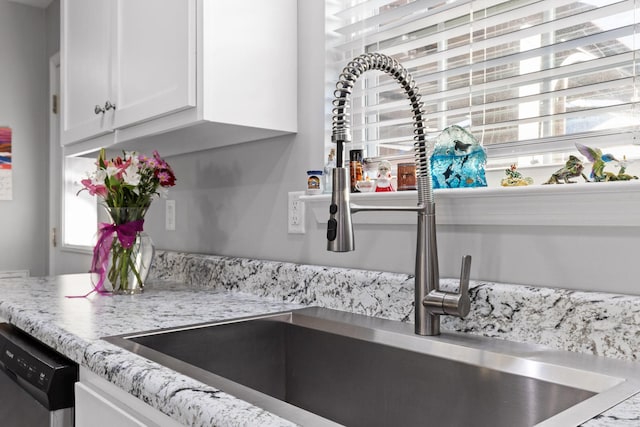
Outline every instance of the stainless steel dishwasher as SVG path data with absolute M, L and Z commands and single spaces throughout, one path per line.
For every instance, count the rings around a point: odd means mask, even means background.
M 74 426 L 74 398 L 73 389 L 78 377 L 78 369 L 77 364 L 16 328 L 6 323 L 0 323 L 0 424 L 4 427 L 37 427 L 41 426 L 70 427 Z

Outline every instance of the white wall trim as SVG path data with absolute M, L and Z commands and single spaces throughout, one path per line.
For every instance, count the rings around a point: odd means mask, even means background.
M 52 1 L 53 0 L 9 0 L 9 1 L 26 5 L 40 8 L 45 9 L 49 6 Z
M 521 187 L 441 189 L 435 191 L 437 223 L 455 225 L 525 225 L 548 226 L 640 226 L 640 180 L 626 182 L 586 183 Z M 413 205 L 417 203 L 416 190 L 407 192 L 385 193 L 351 194 L 351 202 L 362 205 Z M 416 224 L 415 214 L 398 212 L 362 212 L 353 215 L 353 223 L 358 224 Z M 315 196 L 303 196 L 303 200 L 318 223 L 326 223 L 329 215 L 330 194 Z
M 28 270 L 2 270 L 4 271 L 0 271 L 0 279 L 17 278 L 26 278 L 30 277 L 30 271 Z

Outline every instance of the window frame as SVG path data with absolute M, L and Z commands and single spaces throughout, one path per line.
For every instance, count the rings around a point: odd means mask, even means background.
M 87 191 L 79 192 L 83 187 L 81 186 L 78 178 L 83 177 L 91 168 L 95 166 L 95 159 L 80 157 L 71 157 L 65 156 L 63 159 L 63 165 L 62 172 L 63 178 L 61 212 L 61 223 L 60 250 L 75 253 L 92 253 L 97 238 L 98 224 L 98 203 L 95 196 L 91 196 Z M 79 218 L 83 218 L 87 212 L 90 216 L 90 221 L 81 221 L 83 229 L 79 234 L 88 237 L 87 244 L 69 243 L 68 240 L 69 232 L 68 228 L 69 222 L 73 222 Z M 81 213 L 71 205 L 79 203 L 87 204 L 87 208 Z M 92 243 L 88 242 L 90 238 Z

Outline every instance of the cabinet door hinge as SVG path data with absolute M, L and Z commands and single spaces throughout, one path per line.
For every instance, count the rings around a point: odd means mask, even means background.
M 51 233 L 51 239 L 52 245 L 53 247 L 57 247 L 57 228 L 55 227 L 53 227 Z
M 53 114 L 57 114 L 58 112 L 58 96 L 57 94 L 53 94 L 52 97 L 52 112 Z

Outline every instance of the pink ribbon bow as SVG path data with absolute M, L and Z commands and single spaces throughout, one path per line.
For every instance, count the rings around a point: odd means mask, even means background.
M 100 223 L 98 233 L 98 240 L 93 252 L 92 266 L 90 272 L 98 274 L 99 278 L 98 282 L 94 284 L 94 289 L 85 295 L 77 296 L 69 296 L 70 298 L 79 297 L 85 297 L 94 292 L 101 294 L 109 294 L 104 289 L 104 285 L 109 259 L 109 254 L 113 241 L 115 232 L 122 246 L 126 249 L 130 248 L 135 241 L 137 233 L 143 230 L 144 219 L 140 219 L 122 224 Z

